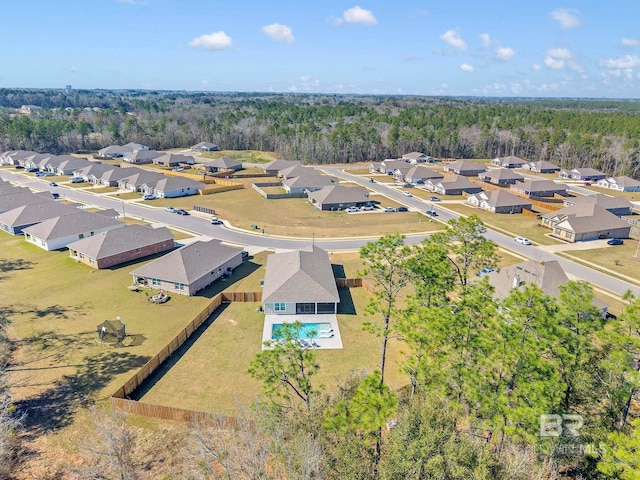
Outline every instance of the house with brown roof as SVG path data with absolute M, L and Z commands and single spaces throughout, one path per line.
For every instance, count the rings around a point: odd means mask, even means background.
M 64 248 L 71 242 L 100 233 L 105 231 L 124 227 L 125 224 L 116 220 L 104 216 L 88 212 L 80 211 L 75 214 L 60 216 L 45 220 L 35 225 L 26 228 L 22 231 L 27 241 L 45 250 L 50 251 Z
M 187 165 L 191 165 L 195 164 L 194 157 L 186 155 L 180 154 L 170 153 L 166 153 L 162 155 L 153 159 L 152 162 L 154 164 L 163 166 L 168 167 L 174 167 L 178 166 L 182 164 Z
M 463 160 L 461 161 L 452 162 L 444 165 L 444 170 L 448 172 L 453 173 L 457 175 L 468 176 L 477 176 L 487 170 L 486 166 L 480 163 L 467 160 Z
M 143 285 L 149 288 L 167 291 L 184 295 L 190 296 L 195 294 L 223 276 L 231 274 L 234 268 L 242 264 L 242 250 L 239 248 L 223 245 L 220 240 L 214 239 L 207 241 L 197 241 L 175 250 L 132 271 L 133 283 L 137 285 Z
M 315 207 L 321 210 L 343 210 L 349 207 L 361 207 L 370 203 L 368 190 L 363 187 L 347 187 L 340 185 L 336 185 L 327 187 L 308 193 L 308 199 Z
M 523 169 L 529 170 L 536 173 L 541 173 L 546 174 L 560 172 L 561 168 L 558 166 L 550 162 L 543 160 L 535 162 L 529 162 L 523 165 Z
M 97 269 L 107 268 L 156 254 L 169 251 L 174 248 L 174 238 L 167 227 L 154 228 L 140 225 L 129 225 L 122 228 L 107 231 L 67 244 L 71 258 Z
M 287 193 L 302 193 L 315 191 L 320 189 L 338 184 L 339 180 L 335 177 L 317 173 L 319 174 L 305 175 L 286 179 L 282 183 L 284 188 Z
M 594 204 L 618 216 L 628 215 L 632 215 L 632 210 L 634 206 L 630 201 L 623 197 L 617 197 L 601 194 L 594 194 L 594 195 L 570 197 L 564 200 L 564 206 L 568 207 L 581 204 Z
M 512 170 L 508 168 L 500 168 L 496 169 L 492 169 L 485 172 L 479 174 L 479 178 L 485 182 L 491 184 L 504 186 L 508 185 L 512 185 L 518 182 L 524 181 L 524 177 L 518 174 Z
M 431 191 L 444 195 L 460 195 L 464 192 L 470 194 L 478 193 L 482 191 L 482 186 L 472 182 L 467 178 L 463 176 L 455 175 L 457 176 L 444 178 L 443 180 L 427 180 L 425 183 L 425 188 Z
M 627 176 L 620 176 L 616 177 L 607 177 L 607 178 L 598 180 L 597 185 L 603 188 L 606 188 L 622 192 L 640 192 L 640 181 L 639 181 Z
M 522 289 L 526 284 L 538 286 L 546 295 L 557 298 L 560 292 L 559 287 L 569 282 L 569 279 L 559 262 L 555 260 L 544 262 L 539 262 L 535 260 L 529 260 L 517 264 L 502 268 L 498 271 L 487 274 L 487 278 L 489 282 L 494 288 L 494 296 L 499 300 L 504 300 L 514 289 Z M 594 296 L 593 302 L 595 307 L 605 314 L 608 308 L 607 304 Z
M 628 238 L 631 230 L 631 225 L 608 211 L 594 204 L 585 203 L 572 206 L 541 216 L 541 225 L 552 230 L 552 236 L 569 242 L 586 241 L 601 238 Z
M 583 167 L 577 168 L 579 167 L 568 170 L 561 170 L 559 175 L 563 178 L 583 181 L 595 181 L 608 177 L 605 173 L 593 168 Z
M 472 205 L 477 207 L 494 213 L 507 214 L 521 213 L 523 209 L 531 210 L 532 203 L 524 199 L 505 190 L 494 190 L 490 192 L 482 192 L 472 195 L 467 198 L 467 202 Z
M 264 165 L 262 168 L 264 172 L 268 174 L 275 175 L 281 170 L 291 167 L 295 165 L 300 165 L 300 162 L 281 159 L 277 159 Z
M 519 194 L 528 196 L 539 197 L 554 197 L 556 194 L 564 196 L 567 194 L 568 190 L 567 186 L 563 184 L 557 183 L 551 180 L 535 180 L 521 183 L 517 183 L 510 186 L 510 189 Z
M 329 257 L 326 251 L 315 246 L 310 249 L 271 254 L 267 258 L 263 289 L 262 300 L 265 314 L 282 316 L 293 315 L 315 315 L 336 314 L 340 299 Z
M 312 167 L 300 165 L 298 164 L 282 169 L 278 171 L 277 176 L 285 180 L 292 178 L 308 175 L 317 175 L 321 173 L 319 171 Z
M 505 168 L 521 168 L 528 162 L 518 157 L 510 155 L 512 156 L 501 157 L 497 157 L 492 160 L 492 164 Z
M 232 172 L 238 171 L 243 169 L 242 163 L 236 160 L 226 156 L 207 162 L 198 164 L 207 171 L 213 173 L 225 171 Z

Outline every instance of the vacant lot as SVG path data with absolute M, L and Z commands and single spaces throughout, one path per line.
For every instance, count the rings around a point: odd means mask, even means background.
M 409 212 L 397 213 L 370 212 L 351 214 L 316 210 L 306 199 L 289 199 L 267 200 L 252 189 L 244 189 L 203 196 L 153 200 L 152 205 L 159 207 L 171 205 L 177 208 L 191 209 L 194 204 L 215 209 L 216 215 L 220 218 L 228 221 L 235 226 L 247 229 L 253 224 L 258 225 L 260 229 L 264 229 L 266 234 L 302 237 L 334 237 L 379 235 L 398 232 L 412 233 L 432 231 L 438 228 L 438 224 L 429 223 L 423 214 Z M 386 198 L 378 197 L 381 202 L 387 202 Z
M 638 249 L 638 241 L 631 239 L 624 239 L 624 245 L 616 246 L 609 246 L 605 248 L 599 248 L 587 250 L 573 250 L 562 254 L 570 258 L 572 257 L 589 262 L 615 273 L 634 279 L 637 284 L 640 284 L 640 257 L 635 256 Z M 621 294 L 624 292 L 617 292 Z
M 276 159 L 277 157 L 275 153 L 271 152 L 252 150 L 220 150 L 222 151 L 210 152 L 200 152 L 198 156 L 199 158 L 210 159 L 217 159 L 226 156 L 242 162 L 257 163 L 267 163 Z

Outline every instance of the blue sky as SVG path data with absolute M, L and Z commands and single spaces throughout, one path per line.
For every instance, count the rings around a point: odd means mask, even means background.
M 366 1 L 237 0 L 233 2 L 189 0 L 0 0 L 0 17 L 3 21 L 0 49 L 0 87 L 60 87 L 117 89 L 121 88 L 220 91 L 502 96 L 640 98 L 640 0 L 525 1 L 485 0 L 418 1 L 414 0 Z

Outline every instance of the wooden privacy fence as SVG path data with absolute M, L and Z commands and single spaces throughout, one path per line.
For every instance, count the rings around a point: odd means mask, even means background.
M 261 291 L 257 292 L 222 292 L 222 301 L 226 303 L 233 302 L 237 302 L 241 303 L 248 302 L 260 302 L 262 298 L 262 292 Z
M 336 284 L 338 288 L 347 288 L 362 287 L 363 285 L 363 279 L 361 278 L 336 278 Z
M 206 195 L 225 192 L 235 190 L 242 189 L 245 187 L 241 184 L 225 185 L 220 185 L 215 182 L 210 184 L 216 184 L 215 188 L 210 188 L 202 190 L 198 190 L 199 195 Z

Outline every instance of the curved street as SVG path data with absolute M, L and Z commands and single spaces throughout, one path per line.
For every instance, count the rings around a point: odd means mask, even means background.
M 48 182 L 6 170 L 0 170 L 0 178 L 38 190 L 46 190 L 61 193 L 63 189 L 65 198 L 83 203 L 125 212 L 127 216 L 132 216 L 190 231 L 197 234 L 219 239 L 232 244 L 271 250 L 301 248 L 314 243 L 325 250 L 332 251 L 356 250 L 366 243 L 378 237 L 372 237 L 317 239 L 276 236 L 211 224 L 209 220 L 195 216 L 181 216 L 170 213 L 162 209 L 130 202 L 107 196 L 96 195 L 80 189 L 48 186 Z M 515 243 L 512 237 L 487 229 L 486 237 L 505 249 L 512 251 L 523 257 L 540 261 L 548 261 L 557 260 L 569 276 L 587 281 L 597 288 L 619 295 L 630 289 L 636 295 L 640 295 L 640 287 L 533 246 L 526 246 Z M 333 176 L 365 187 L 375 192 L 420 211 L 431 208 L 437 211 L 439 221 L 445 222 L 461 216 L 439 205 L 430 203 L 415 197 L 406 197 L 398 190 L 377 182 L 372 184 L 368 179 L 346 173 L 341 167 L 319 166 L 318 168 Z M 425 234 L 406 235 L 408 244 L 418 243 L 425 238 Z

